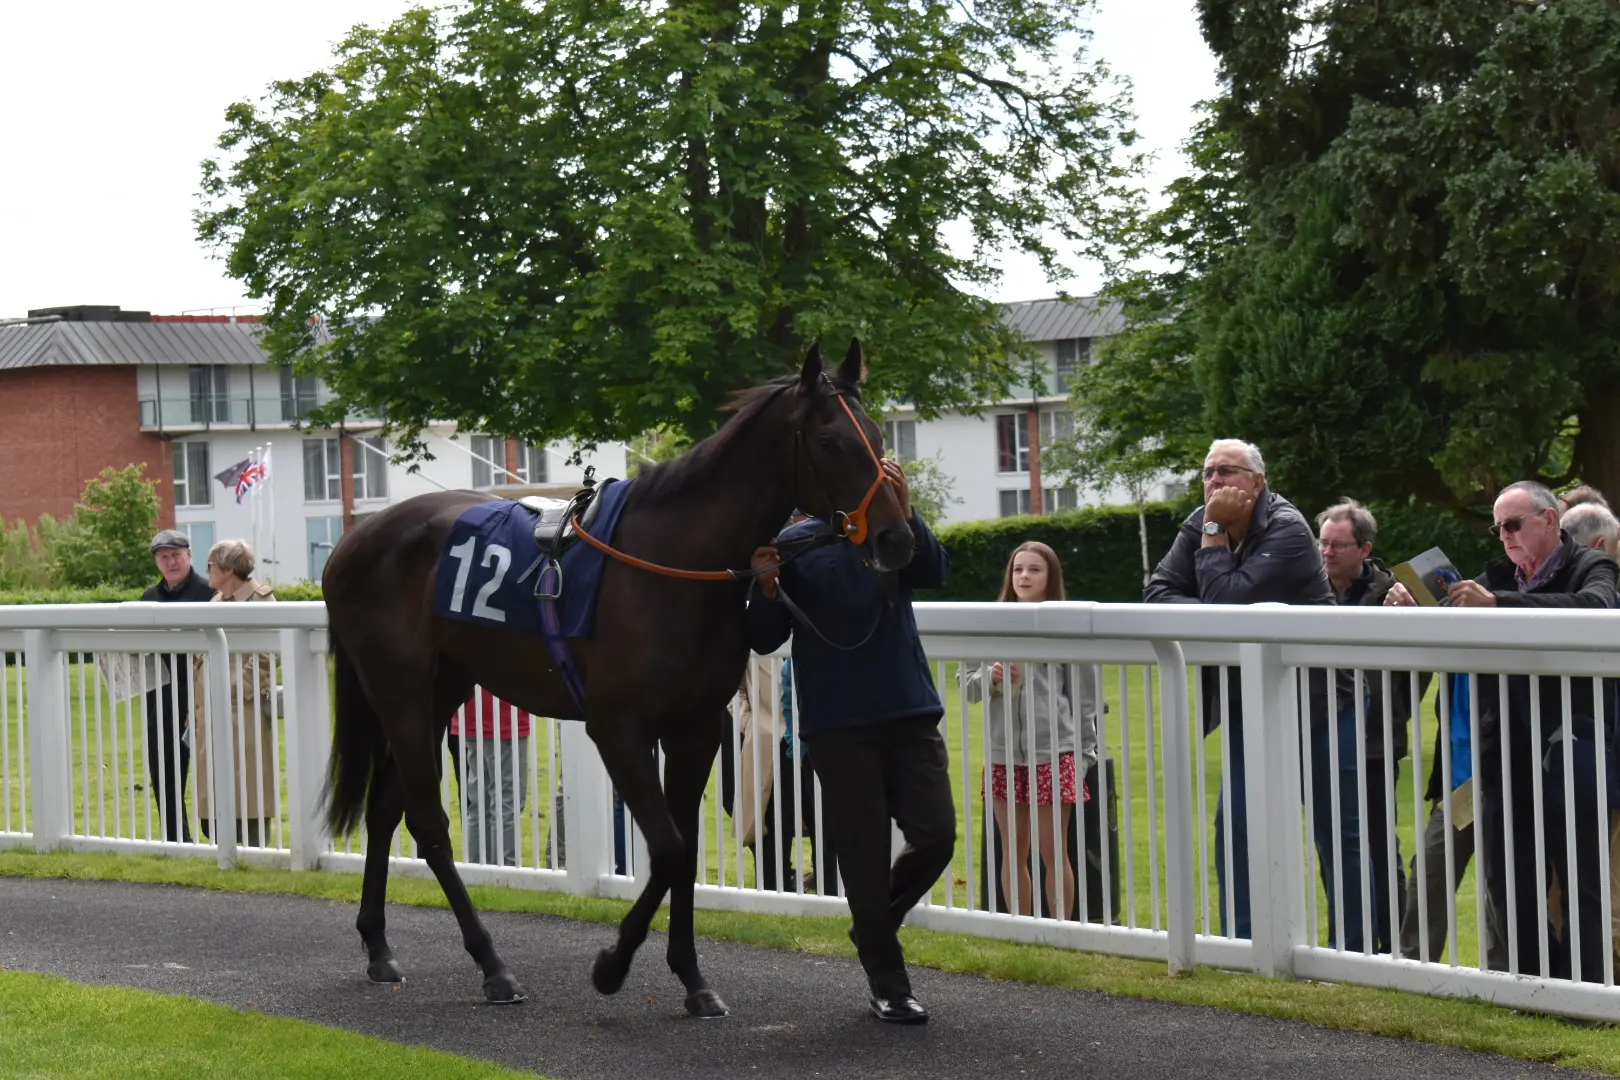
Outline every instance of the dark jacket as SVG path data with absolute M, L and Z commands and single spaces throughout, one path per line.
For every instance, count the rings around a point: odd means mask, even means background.
M 1561 679 L 1555 676 L 1541 677 L 1539 686 L 1542 744 L 1532 744 L 1531 676 L 1508 675 L 1505 709 L 1498 677 L 1483 674 L 1475 681 L 1478 692 L 1481 786 L 1488 790 L 1501 789 L 1501 754 L 1505 744 L 1515 771 L 1515 786 L 1528 781 L 1527 765 L 1539 766 L 1563 717 Z M 1620 569 L 1612 559 L 1598 550 L 1579 547 L 1567 534 L 1563 534 L 1564 564 L 1550 579 L 1528 592 L 1519 591 L 1514 564 L 1506 556 L 1490 563 L 1476 581 L 1492 591 L 1500 608 L 1603 609 L 1615 607 Z M 1593 738 L 1595 707 L 1592 678 L 1574 678 L 1570 680 L 1572 729 L 1576 738 Z M 1603 680 L 1606 745 L 1613 748 L 1620 731 L 1620 701 L 1613 680 Z M 1426 798 L 1438 801 L 1441 788 L 1438 730 Z M 1453 677 L 1447 676 L 1442 691 L 1450 694 Z M 1611 769 L 1611 786 L 1617 781 Z
M 776 650 L 792 633 L 792 657 L 800 710 L 795 718 L 802 736 L 809 739 L 829 730 L 914 718 L 940 719 L 944 710 L 919 638 L 912 605 L 914 589 L 943 586 L 949 571 L 949 555 L 918 516 L 911 521 L 916 546 L 911 562 L 896 574 L 880 574 L 872 569 L 866 550 L 846 542 L 812 551 L 782 567 L 779 584 L 815 627 L 796 626 L 786 604 L 752 593 L 744 622 L 750 647 L 762 655 Z M 795 540 L 822 524 L 811 518 L 786 530 L 780 539 Z M 857 649 L 840 650 L 827 642 L 848 646 L 860 642 L 870 631 L 871 637 Z
M 1375 557 L 1364 561 L 1362 575 L 1350 584 L 1340 606 L 1380 606 L 1397 580 L 1385 563 Z M 1407 756 L 1409 749 L 1408 723 L 1413 714 L 1411 673 L 1405 670 L 1388 672 L 1393 704 L 1390 720 L 1396 761 Z M 1383 714 L 1384 680 L 1382 671 L 1362 671 L 1362 683 L 1367 699 L 1365 713 L 1368 757 L 1381 760 L 1383 755 Z M 1340 670 L 1338 674 L 1340 708 L 1354 709 L 1355 704 L 1354 673 Z M 1433 673 L 1425 672 L 1419 676 L 1418 699 L 1426 693 Z
M 141 597 L 141 601 L 170 602 L 212 602 L 215 591 L 208 583 L 207 578 L 193 568 L 187 578 L 177 588 L 171 588 L 164 579 L 147 589 Z M 165 714 L 177 709 L 182 720 L 190 711 L 190 681 L 182 676 L 174 679 L 175 689 L 161 694 L 156 690 L 148 691 L 148 697 L 151 702 L 161 701 Z M 171 672 L 185 672 L 184 657 L 162 654 L 159 661 Z
M 171 589 L 166 580 L 160 579 L 158 583 L 148 588 L 142 595 L 141 600 L 149 602 L 209 602 L 213 599 L 214 591 L 205 577 L 193 568 L 187 578 L 176 588 Z
M 1267 487 L 1258 498 L 1247 533 L 1235 550 L 1225 546 L 1202 547 L 1203 506 L 1184 521 L 1170 550 L 1155 569 L 1144 591 L 1145 603 L 1249 604 L 1268 602 L 1330 606 L 1336 602 L 1322 562 L 1316 537 L 1303 515 L 1293 505 Z M 1220 724 L 1219 669 L 1203 668 L 1204 729 L 1207 734 Z M 1229 673 L 1228 700 L 1233 721 L 1241 720 L 1241 681 L 1235 668 Z M 1324 701 L 1311 701 L 1311 716 L 1327 715 Z

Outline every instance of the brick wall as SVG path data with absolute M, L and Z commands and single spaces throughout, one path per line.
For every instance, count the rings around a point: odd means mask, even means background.
M 155 434 L 140 431 L 136 370 L 133 366 L 84 366 L 0 371 L 0 519 L 33 521 L 46 512 L 60 520 L 69 517 L 86 482 L 104 468 L 146 463 L 145 477 L 158 483 L 160 528 L 174 526 L 173 468 L 170 444 Z

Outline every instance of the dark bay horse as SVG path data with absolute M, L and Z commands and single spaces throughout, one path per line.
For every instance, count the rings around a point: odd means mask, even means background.
M 368 977 L 389 983 L 404 978 L 385 937 L 384 903 L 390 844 L 402 817 L 451 904 L 490 1003 L 521 1002 L 524 991 L 492 945 L 453 863 L 448 818 L 439 796 L 439 753 L 451 715 L 477 685 L 536 715 L 570 715 L 576 710 L 543 640 L 435 615 L 434 580 L 450 529 L 466 509 L 493 497 L 461 490 L 414 497 L 366 519 L 332 552 L 323 580 L 335 665 L 336 713 L 326 808 L 333 835 L 346 835 L 364 815 L 367 850 L 358 928 L 368 955 Z M 671 894 L 668 963 L 687 989 L 686 1007 L 695 1016 L 724 1016 L 727 1008 L 699 971 L 693 933 L 694 890 L 700 843 L 699 806 L 722 738 L 726 709 L 742 680 L 748 652 L 743 630 L 746 581 L 685 581 L 609 559 L 604 567 L 593 639 L 569 641 L 587 688 L 585 727 L 646 840 L 651 864 L 645 888 L 592 968 L 593 984 L 604 994 L 617 992 L 666 892 Z M 621 552 L 668 567 L 701 570 L 748 567 L 756 548 L 770 543 L 795 507 L 845 525 L 845 540 L 865 540 L 879 569 L 899 569 L 911 558 L 913 539 L 891 486 L 880 479 L 881 430 L 861 409 L 857 387 L 864 361 L 857 341 L 836 372 L 825 372 L 818 347 L 797 376 L 740 393 L 727 424 L 684 456 L 644 471 L 631 489 L 611 544 Z M 666 758 L 661 786 L 656 764 L 660 745 Z

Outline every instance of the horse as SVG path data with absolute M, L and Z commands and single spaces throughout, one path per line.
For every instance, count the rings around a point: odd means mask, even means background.
M 882 432 L 861 406 L 859 384 L 866 364 L 857 338 L 835 372 L 826 370 L 817 344 L 797 374 L 734 394 L 727 423 L 681 457 L 644 469 L 630 487 L 603 569 L 592 637 L 567 639 L 586 691 L 583 720 L 613 783 L 646 838 L 650 867 L 645 887 L 591 967 L 592 983 L 604 995 L 620 990 L 665 893 L 670 895 L 668 964 L 686 988 L 685 1009 L 697 1017 L 726 1016 L 729 1009 L 699 971 L 692 925 L 702 798 L 748 655 L 743 623 L 751 572 L 712 568 L 747 567 L 798 507 L 832 524 L 829 539 L 866 545 L 877 570 L 897 570 L 912 558 L 913 535 L 881 467 Z M 477 685 L 537 716 L 574 716 L 579 710 L 543 639 L 436 615 L 433 584 L 451 529 L 466 510 L 495 497 L 470 490 L 420 495 L 369 516 L 336 546 L 322 578 L 335 666 L 335 718 L 329 772 L 323 796 L 333 836 L 347 835 L 364 815 L 367 843 L 358 929 L 373 982 L 400 982 L 405 977 L 386 939 L 384 907 L 390 846 L 402 818 L 451 905 L 490 1004 L 520 1003 L 524 989 L 494 948 L 452 860 L 448 818 L 439 798 L 440 749 L 452 714 Z M 661 746 L 665 764 L 661 785 L 655 750 Z

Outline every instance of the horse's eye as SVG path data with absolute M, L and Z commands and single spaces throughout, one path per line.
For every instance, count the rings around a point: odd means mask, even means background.
M 837 445 L 836 440 L 829 435 L 823 434 L 818 437 L 818 445 L 823 451 L 834 452 L 837 450 Z

